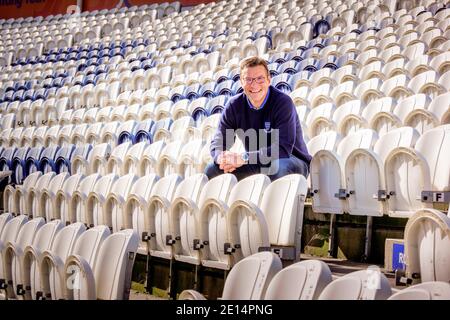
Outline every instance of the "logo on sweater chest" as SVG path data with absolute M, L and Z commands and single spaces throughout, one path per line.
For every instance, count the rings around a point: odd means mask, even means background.
M 265 121 L 264 124 L 264 130 L 266 133 L 270 133 L 271 131 L 271 122 L 269 121 Z

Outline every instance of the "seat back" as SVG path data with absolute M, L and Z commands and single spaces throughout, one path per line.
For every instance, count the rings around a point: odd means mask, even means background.
M 34 300 L 37 298 L 36 293 L 41 291 L 41 277 L 39 271 L 39 260 L 41 257 L 41 253 L 50 249 L 57 233 L 64 227 L 60 220 L 54 220 L 47 223 L 38 230 L 31 246 L 26 247 L 23 259 L 23 283 L 19 284 L 26 290 L 25 294 L 25 298 Z
M 67 258 L 71 253 L 78 239 L 86 229 L 85 225 L 78 222 L 69 225 L 61 229 L 61 230 L 56 236 L 49 251 L 45 252 L 40 266 L 42 289 L 42 293 L 46 298 L 61 299 L 64 297 L 63 285 L 61 277 L 62 267 L 61 262 L 65 262 Z
M 422 209 L 415 212 L 408 220 L 405 230 L 405 239 L 406 272 L 407 276 L 411 278 L 414 283 L 420 282 L 439 281 L 449 282 L 450 278 L 450 266 L 449 262 L 450 254 L 448 248 L 450 244 L 450 218 L 438 210 L 430 209 Z
M 228 231 L 228 214 L 227 210 L 233 204 L 238 201 L 243 201 L 258 205 L 264 193 L 270 182 L 268 176 L 261 174 L 252 175 L 234 184 L 230 190 L 229 195 L 222 191 L 222 198 L 215 198 L 227 203 L 228 208 L 223 208 L 219 205 L 212 203 L 207 207 L 203 206 L 201 214 L 201 231 L 203 241 L 208 241 L 208 246 L 202 251 L 203 259 L 202 263 L 209 266 L 213 265 L 217 267 L 221 266 L 227 270 L 230 266 L 230 255 L 225 248 L 226 244 L 229 243 Z M 235 226 L 243 232 L 241 238 L 247 237 L 256 232 L 258 232 L 259 226 L 253 222 L 252 218 L 243 214 L 236 218 L 238 221 Z M 226 183 L 226 179 L 221 182 Z M 227 185 L 222 185 L 222 189 Z M 205 203 L 210 203 L 207 199 Z M 205 188 L 209 187 L 208 184 Z
M 109 236 L 103 243 L 98 254 L 95 264 L 95 279 L 97 298 L 101 300 L 128 300 L 131 284 L 132 269 L 139 242 L 137 234 L 132 230 L 127 229 L 115 233 Z
M 235 265 L 228 276 L 225 283 L 223 292 L 222 299 L 227 300 L 259 300 L 264 297 L 269 284 L 273 278 L 282 268 L 281 260 L 278 256 L 270 252 L 261 252 L 250 256 L 242 260 Z
M 112 227 L 114 232 L 120 230 L 123 226 L 123 205 L 134 185 L 139 178 L 133 174 L 128 174 L 121 177 L 115 181 L 107 197 L 103 212 L 107 217 L 103 216 L 103 220 L 101 224 L 105 224 Z
M 15 242 L 21 228 L 25 225 L 28 220 L 28 216 L 20 215 L 11 219 L 6 223 L 0 236 L 0 243 L 1 247 L 0 256 L 0 279 L 5 279 L 6 277 L 5 268 L 4 255 L 6 247 L 10 242 L 14 243 Z
M 449 190 L 450 182 L 450 170 L 447 159 L 450 152 L 450 125 L 443 125 L 430 130 L 424 133 L 417 141 L 415 147 L 416 152 L 406 149 L 399 148 L 392 151 L 386 159 L 385 164 L 386 190 L 393 195 L 389 198 L 388 205 L 389 214 L 397 216 L 410 216 L 414 211 L 428 206 L 428 204 L 421 201 L 422 191 L 442 191 Z
M 319 297 L 319 300 L 386 300 L 391 294 L 391 288 L 385 275 L 381 273 L 378 269 L 367 269 L 353 272 L 345 275 L 333 281 L 326 286 Z
M 101 247 L 104 242 L 111 233 L 107 226 L 96 226 L 82 233 L 79 237 L 73 249 L 72 254 L 80 256 L 85 259 L 85 260 L 92 269 L 95 264 Z M 66 299 L 75 300 L 82 299 L 79 290 L 81 286 L 80 281 L 77 281 L 77 266 L 66 264 L 64 273 L 65 275 L 66 290 L 65 295 Z M 69 257 L 67 261 L 71 259 Z
M 50 221 L 51 219 L 55 217 L 54 205 L 56 194 L 62 188 L 64 183 L 70 175 L 66 171 L 53 177 L 48 185 L 49 186 L 44 187 L 40 196 L 39 203 L 39 216 L 44 216 L 46 219 L 46 221 Z
M 186 201 L 191 201 L 198 206 L 199 197 L 208 180 L 205 174 L 196 174 L 185 179 L 178 185 L 170 211 L 171 235 L 172 239 L 178 239 L 173 246 L 174 250 L 175 259 L 182 260 L 184 255 L 189 257 L 194 255 L 193 242 L 198 238 L 197 229 L 195 208 L 189 207 Z
M 144 176 L 153 173 L 157 173 L 157 162 L 162 151 L 166 144 L 162 141 L 158 141 L 150 144 L 146 149 L 144 153 L 139 162 L 139 168 L 138 172 L 139 176 Z
M 298 262 L 283 269 L 274 276 L 268 287 L 264 298 L 267 300 L 316 300 L 324 289 L 332 280 L 332 275 L 328 266 L 325 262 L 318 260 L 307 260 Z
M 85 202 L 89 194 L 94 188 L 97 182 L 101 177 L 98 173 L 94 173 L 84 178 L 79 184 L 70 201 L 69 214 L 68 221 L 72 223 L 77 221 L 81 222 L 84 217 L 82 214 L 84 214 Z
M 5 253 L 5 279 L 8 283 L 12 281 L 12 288 L 7 290 L 8 298 L 13 298 L 18 295 L 17 288 L 17 284 L 23 283 L 23 276 L 21 259 L 21 255 L 26 247 L 32 244 L 36 235 L 38 230 L 45 224 L 45 220 L 40 217 L 27 221 L 20 230 L 15 241 L 8 244 Z
M 61 189 L 56 192 L 56 197 L 54 203 L 54 207 L 53 218 L 59 219 L 65 224 L 69 219 L 69 212 L 70 200 L 73 194 L 77 189 L 81 181 L 86 177 L 82 174 L 74 174 L 66 179 Z
M 388 300 L 450 300 L 450 284 L 445 282 L 439 281 L 434 282 L 427 282 L 415 285 L 399 291 L 388 298 Z

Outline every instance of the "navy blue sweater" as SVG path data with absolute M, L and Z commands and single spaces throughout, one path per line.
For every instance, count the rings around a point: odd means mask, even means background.
M 211 154 L 215 161 L 221 151 L 230 149 L 234 142 L 235 135 L 227 135 L 227 131 L 241 129 L 235 133 L 244 143 L 246 151 L 249 152 L 249 162 L 267 164 L 266 159 L 287 158 L 293 155 L 302 160 L 309 165 L 311 159 L 302 135 L 302 131 L 296 110 L 292 100 L 289 96 L 274 87 L 270 86 L 269 91 L 269 95 L 265 104 L 260 109 L 255 109 L 250 106 L 247 98 L 244 93 L 239 94 L 231 98 L 228 102 L 222 114 L 218 129 L 214 138 L 211 144 Z M 242 134 L 249 129 L 256 129 L 257 143 L 251 143 L 248 137 L 252 134 Z M 276 135 L 274 129 L 278 130 Z M 277 143 L 279 147 L 275 150 Z

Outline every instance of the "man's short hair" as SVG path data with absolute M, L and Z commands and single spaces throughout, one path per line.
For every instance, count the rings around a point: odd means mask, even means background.
M 265 59 L 263 59 L 257 56 L 251 56 L 253 57 L 249 57 L 242 60 L 240 64 L 240 72 L 242 75 L 242 71 L 246 68 L 254 67 L 259 66 L 263 66 L 266 71 L 268 77 L 270 75 L 269 72 L 268 65 Z

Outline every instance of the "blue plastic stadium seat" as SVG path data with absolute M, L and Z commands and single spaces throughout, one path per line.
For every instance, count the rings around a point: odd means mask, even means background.
M 313 72 L 317 71 L 317 60 L 316 60 L 312 58 L 308 58 L 300 62 L 299 66 L 298 64 L 298 69 L 301 71 L 308 71 Z
M 44 79 L 41 84 L 42 87 L 46 89 L 52 87 L 52 83 L 54 79 L 52 78 L 46 78 L 48 79 Z
M 96 81 L 96 76 L 95 74 L 91 74 L 89 75 L 84 78 L 83 85 L 84 86 L 89 84 L 93 84 L 95 87 Z
M 70 174 L 71 167 L 71 163 L 70 161 L 75 150 L 76 146 L 74 145 L 67 145 L 69 146 L 61 147 L 56 154 L 55 159 L 55 169 L 54 171 L 58 174 L 62 172 L 67 172 Z
M 269 73 L 271 77 L 274 77 L 279 74 L 278 69 L 280 65 L 277 63 L 272 63 L 268 65 Z
M 277 52 L 273 54 L 272 54 L 269 59 L 269 63 L 275 63 L 282 64 L 286 62 L 287 60 L 291 60 L 291 58 L 286 57 L 291 53 L 287 54 L 284 52 Z
M 291 86 L 290 85 L 290 75 L 286 73 L 282 73 L 284 74 L 281 74 L 272 78 L 272 85 L 276 88 L 287 94 L 289 94 L 292 90 Z
M 330 23 L 326 20 L 324 19 L 318 20 L 320 21 L 315 22 L 313 29 L 313 37 L 315 38 L 322 34 L 326 34 L 331 28 Z
M 15 93 L 16 92 L 12 90 L 10 91 L 6 91 L 3 96 L 3 102 L 8 102 L 13 101 L 13 97 Z
M 32 173 L 35 172 L 39 171 L 40 164 L 40 160 L 42 153 L 44 149 L 43 147 L 33 147 L 28 152 L 25 164 L 25 171 L 27 176 Z
M 23 96 L 25 91 L 23 90 L 19 90 L 15 92 L 13 96 L 13 101 L 23 101 Z
M 279 74 L 287 73 L 288 74 L 294 74 L 298 72 L 298 63 L 294 60 L 290 60 L 280 65 L 278 70 L 279 72 Z
M 28 153 L 30 149 L 29 147 L 22 147 L 17 149 L 14 155 L 11 165 L 11 169 L 13 172 L 12 179 L 12 183 L 17 184 L 22 184 L 23 180 L 24 179 L 25 179 L 27 175 L 26 168 L 26 160 Z
M 30 89 L 26 91 L 23 96 L 23 100 L 32 100 L 34 96 L 35 92 L 33 89 Z
M 236 95 L 242 93 L 243 91 L 243 89 L 240 81 L 236 81 L 233 86 L 232 89 L 233 91 Z
M 136 126 L 135 143 L 137 143 L 147 141 L 150 143 L 154 142 L 153 141 L 153 134 L 155 125 L 154 121 L 149 119 L 141 122 Z
M 335 70 L 339 68 L 338 59 L 336 56 L 332 55 L 326 57 L 321 59 L 318 63 L 318 69 L 327 68 L 329 68 Z
M 15 154 L 17 149 L 14 147 L 11 147 L 4 149 L 0 157 L 0 171 L 6 171 L 11 170 L 13 158 Z M 8 182 L 9 184 L 12 180 L 12 177 L 8 178 Z
M 42 88 L 37 90 L 36 90 L 34 94 L 33 100 L 40 100 L 38 99 L 46 100 L 47 96 L 47 93 L 46 89 Z
M 121 126 L 126 125 L 127 127 L 127 129 L 121 131 L 118 136 L 118 140 L 117 144 L 121 144 L 127 142 L 129 142 L 133 144 L 135 140 L 135 138 L 137 126 L 135 125 L 128 127 L 127 122 L 123 122 Z
M 39 170 L 44 173 L 44 174 L 53 171 L 57 172 L 56 171 L 56 164 L 55 166 L 56 155 L 58 152 L 60 148 L 59 146 L 53 146 L 45 148 L 41 155 L 41 157 L 39 161 Z
M 240 69 L 241 68 L 237 67 L 232 70 L 231 70 L 229 74 L 229 78 L 234 81 L 239 81 L 240 79 Z
M 216 89 L 216 91 L 217 95 L 221 95 L 232 96 L 234 95 L 233 89 L 234 81 L 232 80 L 228 80 L 217 84 Z
M 215 97 L 215 93 L 216 83 L 213 81 L 209 81 L 211 82 L 206 83 L 200 88 L 199 95 L 202 97 L 206 97 L 210 99 L 214 97 Z
M 64 85 L 65 77 L 57 77 L 59 78 L 55 78 L 52 82 L 52 87 L 56 87 L 59 88 L 63 86 Z
M 67 60 L 67 58 L 68 54 L 66 53 L 62 53 L 56 56 L 57 61 L 59 61 L 66 62 Z
M 224 95 L 220 95 L 208 101 L 207 105 L 206 106 L 207 114 L 212 115 L 210 114 L 221 113 L 225 107 L 227 100 L 228 102 L 229 96 Z M 194 119 L 196 118 L 193 115 Z
M 187 87 L 183 85 L 179 85 L 179 86 L 174 87 L 170 90 L 169 95 L 169 99 L 174 103 L 180 100 L 185 98 Z M 196 94 L 196 92 L 193 93 Z
M 200 97 L 201 84 L 197 83 L 195 83 L 185 88 L 184 95 L 185 98 L 191 101 Z M 181 100 L 180 98 L 179 100 Z

